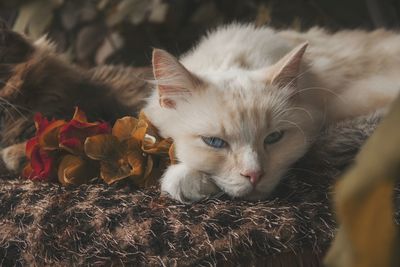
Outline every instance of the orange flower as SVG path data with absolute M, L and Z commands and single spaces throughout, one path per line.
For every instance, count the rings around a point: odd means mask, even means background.
M 66 154 L 61 160 L 58 166 L 57 176 L 60 183 L 64 185 L 74 184 L 77 185 L 86 183 L 93 179 L 99 177 L 99 166 L 98 162 L 92 160 L 86 157 L 82 156 L 78 156 L 70 154 Z
M 85 153 L 92 159 L 100 161 L 100 176 L 106 183 L 110 184 L 129 177 L 135 184 L 142 187 L 154 184 L 161 173 L 168 163 L 166 159 L 171 147 L 172 143 L 170 139 L 162 139 L 158 134 L 156 130 L 141 112 L 139 119 L 131 117 L 127 117 L 117 120 L 112 130 L 112 135 L 99 135 L 87 138 L 85 144 Z
M 99 176 L 99 164 L 87 157 L 84 153 L 84 143 L 87 137 L 100 134 L 106 134 L 111 132 L 111 129 L 107 122 L 99 122 L 89 123 L 85 114 L 78 108 L 76 108 L 72 120 L 64 125 L 59 132 L 59 147 L 70 153 L 66 155 L 62 158 L 58 167 L 58 179 L 63 185 L 72 184 L 80 184 L 88 182 L 90 180 Z

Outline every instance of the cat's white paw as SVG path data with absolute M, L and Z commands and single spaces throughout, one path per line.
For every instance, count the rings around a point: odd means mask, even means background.
M 22 170 L 23 166 L 26 161 L 25 150 L 26 142 L 18 144 L 7 147 L 0 151 L 0 155 L 8 171 L 16 172 L 20 172 Z
M 161 190 L 169 194 L 172 198 L 184 203 L 188 203 L 200 200 L 213 195 L 219 192 L 220 190 L 208 176 L 204 174 L 192 170 L 188 168 L 183 164 L 176 164 L 178 165 L 173 165 L 168 168 L 161 180 Z

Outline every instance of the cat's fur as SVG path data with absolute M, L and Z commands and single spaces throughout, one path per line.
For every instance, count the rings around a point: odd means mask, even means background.
M 361 115 L 387 106 L 397 95 L 400 85 L 400 35 L 382 30 L 372 32 L 356 31 L 346 31 L 330 34 L 317 28 L 304 33 L 292 31 L 275 31 L 269 28 L 256 28 L 252 26 L 236 24 L 220 28 L 206 36 L 196 47 L 178 60 L 163 50 L 155 49 L 153 55 L 153 70 L 157 87 L 145 108 L 145 112 L 164 137 L 173 137 L 179 164 L 169 167 L 161 180 L 161 188 L 179 201 L 194 201 L 211 195 L 221 190 L 234 197 L 242 197 L 248 199 L 261 199 L 267 197 L 291 165 L 304 154 L 320 130 L 330 124 L 347 118 Z M 216 149 L 205 144 L 201 137 L 219 137 L 229 144 L 224 148 Z M 264 140 L 271 133 L 278 130 L 284 131 L 283 139 L 273 144 L 265 144 Z

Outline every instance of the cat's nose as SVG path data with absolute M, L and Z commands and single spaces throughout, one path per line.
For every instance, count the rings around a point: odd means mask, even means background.
M 250 180 L 251 184 L 254 186 L 258 183 L 263 174 L 263 172 L 259 170 L 255 171 L 245 171 L 240 173 L 242 176 Z

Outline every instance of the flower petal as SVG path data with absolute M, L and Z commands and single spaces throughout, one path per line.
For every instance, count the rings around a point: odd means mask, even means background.
M 145 158 L 140 152 L 136 151 L 131 151 L 126 155 L 125 159 L 129 164 L 132 168 L 133 171 L 132 171 L 131 175 L 138 176 L 142 176 L 144 172 L 144 166 Z
M 109 134 L 105 134 L 103 135 L 97 135 L 86 138 L 84 145 L 84 150 L 87 156 L 92 159 L 97 160 L 104 160 L 108 161 L 113 160 L 117 160 L 121 157 L 122 151 L 122 147 L 117 137 Z
M 99 164 L 101 164 L 100 169 L 101 174 L 100 175 L 103 180 L 108 184 L 111 184 L 115 182 L 126 178 L 134 174 L 134 170 L 132 167 L 128 162 L 124 160 L 119 160 L 121 161 L 112 161 L 114 162 L 103 161 Z
M 145 136 L 147 131 L 148 125 L 145 121 L 139 120 L 137 125 L 136 127 L 133 131 L 131 135 L 133 138 L 141 142 L 144 140 Z
M 97 162 L 82 159 L 81 157 L 72 155 L 65 155 L 59 164 L 58 173 L 58 179 L 63 185 L 74 184 L 78 185 L 79 184 L 87 183 L 92 179 L 99 176 L 99 166 Z
M 49 123 L 50 122 L 46 119 L 48 118 L 43 117 L 41 113 L 36 113 L 34 116 L 35 127 L 36 129 L 36 134 L 42 133 L 41 132 L 42 130 L 46 128 Z
M 31 158 L 32 153 L 36 146 L 38 146 L 38 139 L 36 136 L 28 140 L 26 144 L 25 153 L 28 159 L 30 160 Z
M 111 130 L 108 124 L 104 122 L 100 123 L 90 123 L 83 121 L 85 118 L 84 113 L 77 109 L 74 117 L 77 117 L 79 120 L 74 119 L 69 122 L 60 129 L 59 136 L 59 142 L 60 147 L 64 149 L 73 154 L 82 155 L 84 152 L 84 143 L 87 137 L 100 134 L 107 134 L 111 132 Z
M 29 162 L 27 165 L 26 164 L 22 172 L 22 177 L 26 179 L 30 179 L 33 175 L 33 170 Z
M 154 161 L 152 156 L 148 156 L 146 160 L 146 164 L 144 169 L 144 173 L 143 175 L 133 176 L 131 178 L 132 182 L 138 186 L 142 188 L 148 187 L 157 184 L 158 179 L 161 175 L 162 170 L 159 168 L 155 168 L 156 165 Z M 157 167 L 159 167 L 158 165 L 157 163 Z
M 53 156 L 46 151 L 42 149 L 37 145 L 33 147 L 30 156 L 30 164 L 29 162 L 30 167 L 25 169 L 23 173 L 24 177 L 31 180 L 48 180 L 54 172 L 54 163 L 55 161 Z
M 126 116 L 116 121 L 112 129 L 112 135 L 116 136 L 120 141 L 127 140 L 125 139 L 131 138 L 132 131 L 137 127 L 138 119 L 134 118 L 135 117 Z
M 152 136 L 158 140 L 162 139 L 160 135 L 159 134 L 158 129 L 149 121 L 147 117 L 144 113 L 145 112 L 140 112 L 139 117 L 139 121 L 146 125 L 146 132 L 147 134 Z
M 40 146 L 44 149 L 49 150 L 59 149 L 59 132 L 61 127 L 67 123 L 63 120 L 58 120 L 51 122 L 42 130 L 40 134 L 38 134 L 38 142 Z
M 151 156 L 149 156 L 148 158 L 147 156 L 147 161 L 145 169 L 145 171 L 144 175 L 143 175 L 145 179 L 148 178 L 153 169 L 154 164 L 153 160 Z
M 74 115 L 73 116 L 72 120 L 74 120 L 80 122 L 86 123 L 87 122 L 87 118 L 85 113 L 80 109 L 78 108 L 80 107 L 75 107 Z
M 141 141 L 141 147 L 144 152 L 151 154 L 168 154 L 169 149 L 172 143 L 172 139 L 165 139 L 160 136 L 157 129 L 154 127 L 142 111 L 139 115 L 139 120 L 137 128 L 133 134 L 133 137 Z
M 142 143 L 142 150 L 147 153 L 152 154 L 168 154 L 170 147 L 172 144 L 172 139 L 164 139 L 160 140 L 155 140 L 157 141 L 153 144 L 149 144 L 151 143 L 145 141 L 145 142 Z
M 126 178 L 130 176 L 142 176 L 144 169 L 143 167 L 145 158 L 140 150 L 136 140 L 132 139 L 125 140 L 122 144 L 122 147 L 125 148 L 125 151 L 118 160 L 108 161 L 105 160 L 101 162 L 101 177 L 106 183 L 110 184 L 115 182 Z

